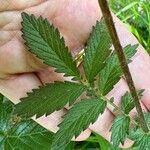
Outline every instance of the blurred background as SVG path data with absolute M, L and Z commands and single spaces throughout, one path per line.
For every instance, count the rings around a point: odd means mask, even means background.
M 149 53 L 150 55 L 150 0 L 109 0 L 109 3 L 112 10 L 116 15 L 117 16 L 125 23 L 126 23 L 131 32 L 136 36 L 139 41 L 145 48 Z

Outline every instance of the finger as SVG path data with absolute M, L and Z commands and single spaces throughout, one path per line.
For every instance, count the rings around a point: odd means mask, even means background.
M 48 116 L 43 116 L 37 119 L 35 117 L 31 118 L 34 120 L 39 124 L 48 130 L 49 130 L 55 133 L 59 130 L 58 124 L 59 124 L 61 123 L 63 119 L 62 116 L 64 116 L 66 112 L 65 109 L 61 109 L 63 110 L 57 111 Z
M 55 17 L 54 15 L 58 9 L 59 8 L 57 8 L 59 4 L 57 0 L 53 0 L 49 1 L 45 1 L 39 5 L 28 8 L 21 11 L 9 11 L 0 12 L 0 29 L 6 30 L 9 31 L 16 30 L 20 30 L 21 28 L 21 20 L 22 20 L 21 16 L 21 12 L 24 12 L 22 11 L 29 13 L 29 14 L 33 14 L 37 16 L 43 16 L 43 17 L 48 19 L 49 21 L 52 20 L 53 17 Z
M 32 72 L 41 68 L 45 68 L 46 66 L 34 56 L 31 53 L 27 52 L 24 46 L 21 41 L 20 36 L 15 36 L 13 39 L 0 47 L 0 76 L 1 78 L 7 76 L 14 74 L 20 73 L 31 72 Z
M 14 103 L 18 103 L 20 98 L 25 97 L 27 92 L 31 92 L 32 90 L 33 89 L 34 89 L 41 85 L 41 83 L 37 77 L 33 74 L 23 74 L 21 75 L 15 75 L 11 77 L 12 78 L 6 80 L 4 79 L 0 79 L 0 93 L 1 93 L 8 98 Z
M 111 133 L 109 131 L 112 125 L 112 122 L 114 118 L 114 116 L 110 110 L 108 109 L 106 109 L 103 114 L 99 116 L 96 122 L 92 125 L 90 125 L 89 129 L 90 129 L 94 132 L 98 133 L 99 134 L 109 141 L 110 141 L 110 139 Z
M 20 25 L 21 19 L 21 15 L 19 11 L 14 11 L 10 12 L 0 12 L 0 29 L 3 30 L 7 30 L 5 31 L 9 30 L 7 31 L 11 30 L 10 31 L 19 29 L 20 27 L 21 29 L 21 23 Z
M 46 0 L 0 0 L 0 5 L 1 3 L 0 8 L 0 12 L 3 11 L 18 10 L 33 6 L 37 5 Z
M 9 98 L 14 104 L 16 104 L 20 101 L 19 99 L 28 95 L 25 94 L 32 91 L 32 89 L 38 88 L 41 84 L 40 80 L 33 74 L 29 74 L 15 75 L 9 79 L 7 80 L 0 80 L 0 93 L 1 93 L 5 96 Z M 53 132 L 56 132 L 58 129 L 57 125 L 62 121 L 62 117 L 66 112 L 65 108 L 64 110 L 63 108 L 61 111 L 55 112 L 48 116 L 47 117 L 43 116 L 37 119 L 36 120 L 34 116 L 33 118 L 34 120 L 41 125 L 47 129 Z M 34 105 L 33 107 L 35 107 Z
M 44 84 L 56 81 L 64 81 L 65 79 L 63 75 L 64 74 L 56 73 L 54 68 L 49 67 L 46 69 L 42 70 L 38 72 L 37 71 L 37 75 L 43 84 Z
M 7 43 L 7 42 L 11 40 L 16 33 L 16 31 L 1 31 L 0 29 L 0 47 Z
M 145 89 L 143 97 L 141 99 L 142 102 L 150 112 L 150 77 L 149 79 L 150 73 L 150 58 L 148 54 L 143 49 L 143 47 L 139 47 L 137 55 L 133 58 L 133 62 L 128 66 L 130 66 L 130 70 L 136 87 L 138 89 Z
M 96 19 L 97 21 L 99 19 L 101 15 L 99 12 L 99 8 L 98 1 L 91 1 L 87 0 L 75 1 L 68 0 L 67 2 L 62 2 L 61 6 L 63 5 L 64 6 L 59 8 L 57 13 L 60 14 L 52 19 L 52 23 L 57 27 L 65 39 L 66 44 L 75 54 L 80 48 L 80 51 L 86 42 L 92 30 L 92 25 L 93 27 L 96 23 Z

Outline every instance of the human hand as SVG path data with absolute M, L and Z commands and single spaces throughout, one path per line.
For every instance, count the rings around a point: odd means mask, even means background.
M 99 9 L 98 1 L 78 0 L 73 1 L 71 0 L 53 0 L 49 1 L 41 0 L 20 1 L 14 0 L 12 5 L 3 5 L 6 1 L 0 0 L 2 4 L 0 7 L 0 11 L 4 11 L 0 13 L 0 78 L 1 76 L 0 85 L 0 92 L 6 96 L 15 103 L 18 103 L 20 98 L 26 96 L 26 92 L 28 92 L 42 84 L 56 80 L 63 80 L 63 76 L 60 74 L 56 74 L 52 68 L 48 68 L 40 62 L 40 60 L 36 58 L 31 54 L 27 51 L 20 36 L 21 18 L 21 12 L 23 11 L 34 14 L 38 16 L 41 15 L 46 18 L 56 26 L 64 37 L 66 43 L 74 56 L 84 45 L 88 38 L 92 28 L 92 25 L 95 25 L 96 21 L 102 17 L 101 13 Z M 144 50 L 142 46 L 139 46 L 137 54 L 134 56 L 133 61 L 130 65 L 130 69 L 137 88 L 138 89 L 146 89 L 142 101 L 143 109 L 147 110 L 150 109 L 149 104 L 149 97 L 150 93 L 149 89 L 150 85 L 150 81 L 149 77 L 150 73 L 149 69 L 150 67 L 150 62 L 148 54 Z M 113 113 L 112 107 L 108 105 L 108 109 L 99 118 L 94 125 L 92 125 L 78 137 L 78 140 L 83 140 L 89 136 L 92 130 L 102 135 L 107 139 L 110 140 L 110 135 L 109 130 L 111 126 L 111 123 L 115 116 Z M 67 111 L 64 108 L 63 110 L 56 112 L 51 115 L 47 117 L 42 117 L 38 119 L 33 118 L 44 127 L 54 132 L 58 130 L 57 124 L 61 122 L 61 116 Z M 134 44 L 138 42 L 134 37 L 124 26 L 118 19 L 114 17 L 115 22 L 122 45 L 124 46 L 130 43 Z M 119 106 L 119 101 L 121 96 L 128 90 L 127 86 L 123 78 L 108 95 L 108 97 L 115 97 L 115 103 Z M 7 0 L 8 4 L 12 3 L 12 0 Z M 131 113 L 134 114 L 135 110 Z

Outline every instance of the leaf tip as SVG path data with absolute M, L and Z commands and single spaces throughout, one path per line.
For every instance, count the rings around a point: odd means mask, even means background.
M 22 18 L 27 18 L 25 17 L 29 16 L 26 12 L 22 12 L 21 15 Z

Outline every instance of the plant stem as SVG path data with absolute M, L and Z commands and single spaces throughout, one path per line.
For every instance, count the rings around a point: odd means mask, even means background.
M 110 35 L 112 40 L 112 42 L 116 51 L 121 67 L 126 79 L 128 85 L 132 96 L 134 100 L 136 108 L 138 115 L 140 125 L 144 132 L 149 132 L 149 130 L 143 114 L 141 106 L 139 100 L 133 80 L 127 64 L 125 56 L 123 52 L 122 45 L 121 47 L 120 41 L 117 34 L 114 23 L 112 17 L 112 16 L 110 12 L 108 4 L 106 0 L 99 0 L 99 2 L 104 18 Z
M 92 89 L 96 96 L 99 96 L 97 97 L 101 98 L 109 104 L 116 110 L 114 111 L 119 113 L 117 114 L 123 114 L 121 115 L 129 116 L 131 119 L 132 124 L 137 125 L 137 124 L 133 118 L 132 117 L 132 116 L 125 114 L 124 111 L 121 110 L 118 106 L 105 96 L 102 95 L 99 90 L 97 92 L 96 90 L 92 88 Z
M 110 100 L 106 97 L 101 94 L 100 97 L 112 106 L 113 106 L 115 110 L 122 114 L 124 114 L 124 113 L 117 105 L 112 102 L 110 101 L 112 100 Z

